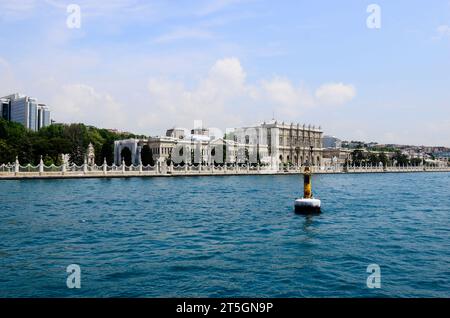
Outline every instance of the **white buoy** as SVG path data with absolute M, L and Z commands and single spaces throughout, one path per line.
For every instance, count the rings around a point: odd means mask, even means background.
M 321 201 L 318 199 L 312 199 L 314 198 L 309 199 L 305 198 L 303 198 L 295 200 L 295 212 L 301 214 L 317 214 L 321 212 Z

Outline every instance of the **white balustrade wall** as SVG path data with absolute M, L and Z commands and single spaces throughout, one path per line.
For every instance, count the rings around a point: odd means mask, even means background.
M 195 165 L 191 164 L 179 165 L 172 164 L 168 165 L 164 162 L 158 162 L 154 165 L 133 165 L 127 166 L 123 161 L 121 165 L 107 165 L 106 162 L 102 165 L 89 165 L 86 163 L 82 165 L 70 164 L 65 164 L 58 166 L 54 165 L 46 166 L 41 159 L 39 166 L 29 165 L 21 165 L 17 159 L 14 164 L 4 164 L 0 165 L 0 178 L 53 177 L 63 177 L 130 176 L 159 176 L 182 175 L 212 175 L 273 174 L 289 174 L 302 173 L 304 167 L 291 165 L 280 165 L 279 169 L 274 169 L 268 165 L 229 164 L 215 165 Z M 450 167 L 416 166 L 407 165 L 397 166 L 369 165 L 363 166 L 331 164 L 324 166 L 312 166 L 313 173 L 325 174 L 330 173 L 360 173 L 413 172 L 450 171 Z

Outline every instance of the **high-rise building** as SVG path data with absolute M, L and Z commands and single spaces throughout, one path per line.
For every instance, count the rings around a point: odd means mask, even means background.
M 38 107 L 38 130 L 42 128 L 50 125 L 51 123 L 50 115 L 50 111 L 48 107 L 44 104 L 39 104 Z
M 0 99 L 0 118 L 2 118 L 9 121 L 10 119 L 10 101 L 7 99 Z
M 16 93 L 11 95 L 0 98 L 1 112 L 1 117 L 7 120 L 20 123 L 28 129 L 36 131 L 51 124 L 49 108 L 44 104 L 38 104 L 37 100 L 34 98 Z

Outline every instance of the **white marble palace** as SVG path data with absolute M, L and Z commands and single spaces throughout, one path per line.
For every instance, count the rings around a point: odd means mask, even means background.
M 131 153 L 131 162 L 136 165 L 140 164 L 142 148 L 146 145 L 150 148 L 154 162 L 171 161 L 175 164 L 190 163 L 215 164 L 232 163 L 244 164 L 249 163 L 267 165 L 271 165 L 274 169 L 278 169 L 280 164 L 302 165 L 309 162 L 315 165 L 321 165 L 323 158 L 323 146 L 322 137 L 323 133 L 320 128 L 297 124 L 273 121 L 252 126 L 236 128 L 225 136 L 216 137 L 217 132 L 206 128 L 198 128 L 189 130 L 182 128 L 174 128 L 167 130 L 166 136 L 158 137 L 151 137 L 147 139 L 134 139 L 120 140 L 115 142 L 114 156 L 116 165 L 120 165 L 123 159 L 123 151 L 126 147 Z M 310 158 L 311 149 L 313 156 Z
M 290 164 L 300 166 L 309 163 L 319 166 L 322 164 L 323 156 L 323 132 L 320 127 L 316 128 L 315 126 L 281 122 L 274 120 L 257 125 L 234 129 L 237 142 L 254 143 L 265 142 L 268 147 L 268 154 L 272 163 L 279 164 L 279 163 Z M 258 137 L 252 140 L 251 135 L 255 135 Z M 311 149 L 312 151 L 312 156 L 310 159 Z

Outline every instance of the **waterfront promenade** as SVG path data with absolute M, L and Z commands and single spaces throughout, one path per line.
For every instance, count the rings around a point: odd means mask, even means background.
M 167 165 L 163 162 L 159 162 L 153 166 L 133 165 L 128 166 L 123 163 L 121 166 L 114 165 L 110 166 L 105 163 L 101 166 L 84 164 L 80 166 L 67 164 L 59 166 L 52 165 L 48 167 L 41 162 L 38 166 L 28 165 L 23 166 L 17 163 L 6 165 L 0 165 L 0 180 L 4 179 L 44 179 L 67 178 L 113 178 L 136 177 L 163 177 L 186 176 L 217 176 L 240 175 L 278 175 L 299 174 L 303 173 L 303 167 L 299 166 L 279 167 L 279 169 L 274 169 L 268 166 L 252 165 L 222 165 L 218 166 L 210 165 Z M 334 165 L 330 166 L 316 166 L 312 167 L 313 172 L 317 174 L 370 173 L 390 173 L 435 172 L 450 172 L 450 167 L 412 166 L 366 166 L 358 167 L 354 166 L 344 167 L 340 165 Z

